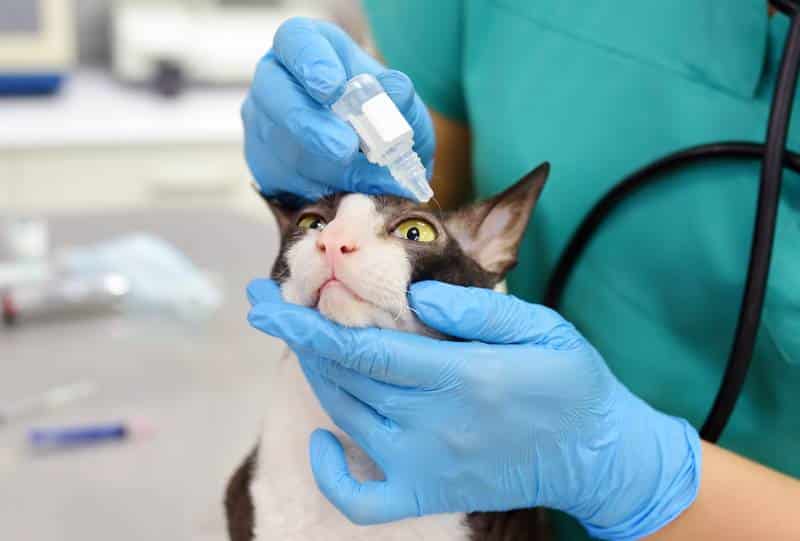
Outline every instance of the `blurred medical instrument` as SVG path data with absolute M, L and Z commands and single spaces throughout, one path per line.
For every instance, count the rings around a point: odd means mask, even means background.
M 145 234 L 133 234 L 87 246 L 69 248 L 56 257 L 58 267 L 72 274 L 82 276 L 94 276 L 105 273 L 118 274 L 128 279 L 130 292 L 122 298 L 121 308 L 128 312 L 175 317 L 184 321 L 202 321 L 211 316 L 222 303 L 222 292 L 210 276 L 199 269 L 179 250 L 161 239 Z
M 49 235 L 46 221 L 30 218 L 8 219 L 2 238 L 0 258 L 0 313 L 6 326 L 28 321 L 72 317 L 77 315 L 106 314 L 115 310 L 123 310 L 127 313 L 154 313 L 187 321 L 201 321 L 213 314 L 222 302 L 222 294 L 214 281 L 174 247 L 160 239 L 144 234 L 133 234 L 91 245 L 65 248 L 54 254 L 49 254 Z
M 0 295 L 6 290 L 15 286 L 41 282 L 49 278 L 51 270 L 49 260 L 49 232 L 47 222 L 42 219 L 27 217 L 12 217 L 6 219 L 0 240 Z
M 57 274 L 49 280 L 25 286 L 17 286 L 2 294 L 2 311 L 3 321 L 7 326 L 29 321 L 54 319 L 107 312 L 119 307 L 130 290 L 130 282 L 124 275 L 113 273 L 99 273 L 94 275 L 66 274 Z
M 731 159 L 761 160 L 761 176 L 746 279 L 736 328 L 726 368 L 712 407 L 699 433 L 706 441 L 717 442 L 732 414 L 746 378 L 760 324 L 769 273 L 784 167 L 800 174 L 800 155 L 785 147 L 800 66 L 800 3 L 795 0 L 772 0 L 770 4 L 790 18 L 790 26 L 783 50 L 778 76 L 773 92 L 765 142 L 727 141 L 709 143 L 683 149 L 663 157 L 643 167 L 623 179 L 595 204 L 579 225 L 559 259 L 546 288 L 544 304 L 557 309 L 576 264 L 596 232 L 619 205 L 648 185 L 666 179 L 663 173 L 706 160 Z
M 108 272 L 69 272 L 51 258 L 49 251 L 49 232 L 46 220 L 34 218 L 16 217 L 8 220 L 4 229 L 3 242 L 4 253 L 9 262 L 0 263 L 0 312 L 4 324 L 12 325 L 25 321 L 40 320 L 106 311 L 118 305 L 130 289 L 129 280 L 121 274 Z
M 154 430 L 151 424 L 140 419 L 131 419 L 133 420 L 64 427 L 33 428 L 28 435 L 28 441 L 33 450 L 52 450 L 62 448 L 67 448 L 145 437 L 152 435 Z
M 74 12 L 72 0 L 3 0 L 0 10 L 0 94 L 38 94 L 51 93 L 58 90 L 68 72 L 73 68 L 76 58 Z
M 43 219 L 32 217 L 12 217 L 7 220 L 3 234 L 4 247 L 8 257 L 14 259 L 35 260 L 45 258 L 49 251 L 49 232 L 47 222 Z
M 124 0 L 115 3 L 112 14 L 112 58 L 114 74 L 121 80 L 131 83 L 151 83 L 162 95 L 171 96 L 178 94 L 190 82 L 221 84 L 245 84 L 250 81 L 254 67 L 269 48 L 272 37 L 282 22 L 291 16 L 302 15 L 320 18 L 326 15 L 318 10 L 301 9 L 296 6 L 279 7 L 275 2 L 259 2 L 240 0 L 164 0 L 158 3 Z
M 366 73 L 353 77 L 346 84 L 342 95 L 330 108 L 341 118 L 352 125 L 359 137 L 362 150 L 370 162 L 387 167 L 393 178 L 422 202 L 428 202 L 433 196 L 433 192 L 428 183 L 425 169 L 420 158 L 413 149 L 414 141 L 414 131 L 375 77 Z
M 86 398 L 95 392 L 95 385 L 88 381 L 80 381 L 71 384 L 54 387 L 43 392 L 16 401 L 4 407 L 0 407 L 0 427 L 4 425 L 24 418 L 49 412 Z

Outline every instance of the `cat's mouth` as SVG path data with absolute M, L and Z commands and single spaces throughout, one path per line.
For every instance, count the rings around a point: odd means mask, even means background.
M 338 290 L 345 292 L 359 302 L 366 302 L 365 300 L 343 282 L 335 276 L 331 276 L 316 290 L 314 307 L 318 307 L 322 295 L 329 291 Z

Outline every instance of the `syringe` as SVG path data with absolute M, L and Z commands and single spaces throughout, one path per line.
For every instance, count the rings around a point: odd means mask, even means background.
M 352 125 L 359 137 L 362 150 L 370 162 L 387 167 L 395 180 L 421 202 L 428 202 L 434 195 L 427 180 L 425 168 L 417 154 L 413 149 L 413 130 L 376 78 L 368 74 L 360 74 L 347 81 L 342 95 L 331 107 L 334 113 Z

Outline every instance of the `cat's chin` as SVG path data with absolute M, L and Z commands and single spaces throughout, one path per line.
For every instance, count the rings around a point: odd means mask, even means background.
M 350 327 L 366 327 L 375 325 L 376 312 L 381 311 L 377 307 L 359 298 L 352 292 L 341 284 L 327 286 L 321 291 L 317 305 L 318 311 L 327 318 L 342 325 Z
M 321 291 L 316 308 L 325 317 L 343 326 L 360 328 L 367 327 L 375 327 L 427 334 L 426 330 L 412 314 L 407 305 L 402 308 L 398 314 L 363 299 L 342 285 L 327 286 Z

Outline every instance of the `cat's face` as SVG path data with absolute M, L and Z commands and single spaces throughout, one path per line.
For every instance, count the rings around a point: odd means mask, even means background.
M 354 194 L 337 194 L 296 209 L 288 209 L 272 200 L 268 200 L 281 230 L 281 249 L 271 276 L 280 284 L 283 296 L 289 302 L 317 308 L 323 315 L 343 325 L 357 327 L 373 326 L 419 332 L 425 331 L 409 310 L 406 294 L 409 284 L 420 280 L 437 280 L 463 286 L 494 287 L 516 263 L 517 251 L 532 210 L 548 174 L 549 165 L 543 164 L 500 195 L 453 212 L 437 212 L 427 207 L 397 197 Z

